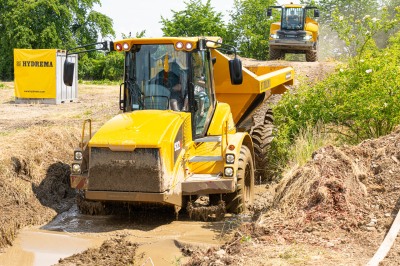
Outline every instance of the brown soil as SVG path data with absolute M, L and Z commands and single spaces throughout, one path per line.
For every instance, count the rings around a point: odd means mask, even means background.
M 61 259 L 58 264 L 59 265 L 67 266 L 78 265 L 90 265 L 97 266 L 106 265 L 104 266 L 113 265 L 135 265 L 135 260 L 136 252 L 138 245 L 126 240 L 122 237 L 123 238 L 114 238 L 106 241 L 98 248 L 92 248 L 78 254 L 76 254 L 65 259 Z
M 329 146 L 315 152 L 312 159 L 303 167 L 291 170 L 281 182 L 260 195 L 258 204 L 254 206 L 256 221 L 243 224 L 233 239 L 219 249 L 210 249 L 205 252 L 194 252 L 189 265 L 207 265 L 211 262 L 235 265 L 241 265 L 245 262 L 254 266 L 264 259 L 281 263 L 295 263 L 311 265 L 365 265 L 378 248 L 399 210 L 400 184 L 400 128 L 391 134 L 378 139 L 365 141 L 359 145 L 340 148 Z M 398 265 L 400 261 L 400 249 L 397 242 L 381 265 Z M 272 192 L 274 197 L 268 197 Z
M 399 209 L 400 177 L 400 129 L 390 135 L 374 140 L 369 140 L 353 147 L 348 146 L 340 148 L 329 146 L 316 151 L 306 166 L 290 171 L 280 183 L 259 192 L 252 210 L 251 222 L 236 222 L 232 226 L 232 218 L 227 219 L 221 229 L 240 226 L 232 238 L 222 246 L 202 249 L 184 245 L 179 245 L 189 265 L 338 265 L 363 265 L 373 256 Z M 83 120 L 92 117 L 94 130 L 118 112 L 118 86 L 79 86 L 79 102 L 58 105 L 18 104 L 13 103 L 13 83 L 6 83 L 6 88 L 0 89 L 0 194 L 0 247 L 11 245 L 18 229 L 30 225 L 46 223 L 73 205 L 75 196 L 68 186 L 69 166 L 71 162 L 73 149 L 77 146 L 81 132 L 80 126 Z M 132 238 L 119 237 L 108 240 L 99 249 L 91 249 L 60 261 L 60 265 L 91 265 L 134 264 L 138 258 L 137 247 Z M 244 65 L 277 64 L 292 65 L 301 81 L 312 83 L 325 77 L 326 73 L 334 69 L 335 63 L 278 62 L 261 62 L 253 60 L 245 60 Z M 400 263 L 400 248 L 397 242 L 382 265 L 396 265 Z M 213 230 L 217 222 L 212 221 L 202 225 Z M 246 215 L 233 217 L 238 221 L 246 220 Z

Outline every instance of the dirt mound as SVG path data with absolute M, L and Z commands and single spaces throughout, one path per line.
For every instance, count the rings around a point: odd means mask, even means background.
M 273 207 L 279 210 L 296 223 L 304 228 L 305 224 L 316 224 L 333 229 L 338 228 L 348 230 L 354 230 L 361 229 L 382 231 L 387 229 L 398 209 L 397 202 L 400 196 L 400 164 L 400 128 L 391 134 L 374 140 L 367 140 L 356 146 L 339 148 L 328 146 L 315 152 L 312 159 L 303 167 L 298 169 L 283 179 L 276 189 L 276 194 L 274 198 Z
M 60 259 L 59 263 L 57 265 L 118 265 L 134 265 L 136 252 L 138 245 L 134 243 L 127 241 L 123 238 L 117 238 L 105 241 L 99 248 L 95 248 L 89 249 L 83 252 L 69 257 L 64 259 Z
M 293 170 L 284 177 L 281 182 L 259 197 L 259 202 L 253 208 L 258 215 L 257 221 L 243 224 L 233 239 L 219 249 L 209 249 L 205 251 L 196 251 L 191 254 L 189 265 L 209 265 L 212 261 L 216 265 L 222 264 L 241 265 L 241 261 L 256 262 L 260 251 L 266 252 L 264 257 L 276 258 L 277 254 L 271 254 L 276 243 L 284 244 L 284 248 L 295 245 L 310 245 L 315 247 L 306 253 L 311 254 L 316 246 L 338 251 L 341 263 L 347 261 L 344 255 L 350 249 L 353 257 L 349 264 L 365 264 L 379 246 L 391 224 L 400 207 L 400 127 L 391 134 L 377 139 L 365 141 L 356 146 L 345 146 L 340 148 L 331 146 L 324 147 L 313 154 L 312 159 L 305 166 Z M 394 265 L 400 263 L 399 248 L 396 244 L 383 264 Z M 284 253 L 280 253 L 278 262 L 282 264 L 282 257 Z M 328 264 L 335 265 L 335 260 L 330 259 Z M 275 192 L 273 198 L 268 195 L 271 191 Z M 317 264 L 326 264 L 326 261 L 318 261 Z M 255 245 L 259 251 L 255 253 Z M 322 255 L 315 255 L 320 259 Z M 309 256 L 307 261 L 312 260 Z
M 1 214 L 0 219 L 0 247 L 12 245 L 12 241 L 15 237 L 18 229 L 28 225 L 42 224 L 54 218 L 56 214 L 68 210 L 75 200 L 75 192 L 69 186 L 69 180 L 70 166 L 62 161 L 67 153 L 72 158 L 73 147 L 77 141 L 77 136 L 71 133 L 71 128 L 40 126 L 33 126 L 29 131 L 25 131 L 2 138 L 0 143 L 2 150 L 0 157 L 0 203 Z

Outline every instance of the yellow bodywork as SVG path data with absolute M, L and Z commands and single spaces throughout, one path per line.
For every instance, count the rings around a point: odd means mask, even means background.
M 254 102 L 262 94 L 263 101 L 273 94 L 282 93 L 286 90 L 285 86 L 293 84 L 294 72 L 292 68 L 278 67 L 258 66 L 243 68 L 243 83 L 239 85 L 232 85 L 228 65 L 229 58 L 213 48 L 219 44 L 209 43 L 206 49 L 211 49 L 211 56 L 216 58 L 213 73 L 213 82 L 217 101 L 212 118 L 204 138 L 209 140 L 200 141 L 193 139 L 191 113 L 168 110 L 138 110 L 117 115 L 102 126 L 91 139 L 88 145 L 90 159 L 92 149 L 105 149 L 107 154 L 116 154 L 115 164 L 131 165 L 141 158 L 126 159 L 124 154 L 142 149 L 153 149 L 158 150 L 162 169 L 160 173 L 163 179 L 157 192 L 141 191 L 124 192 L 112 191 L 86 191 L 86 198 L 94 200 L 105 200 L 159 202 L 180 206 L 182 194 L 195 194 L 200 191 L 204 192 L 221 193 L 234 192 L 236 187 L 236 176 L 238 165 L 238 159 L 232 164 L 227 165 L 225 157 L 227 153 L 235 154 L 235 158 L 239 158 L 241 146 L 245 145 L 249 148 L 254 160 L 254 153 L 251 138 L 247 132 L 237 132 L 236 126 L 243 116 L 248 115 L 249 109 L 255 109 Z M 162 44 L 173 43 L 178 50 L 178 43 L 182 43 L 187 52 L 198 48 L 199 38 L 189 37 L 183 38 L 165 37 L 157 38 L 125 39 L 114 43 L 115 50 L 125 46 L 127 51 L 135 44 Z M 190 191 L 185 191 L 181 188 L 194 176 L 209 175 L 218 180 L 203 182 L 193 183 L 189 187 Z M 87 190 L 90 179 L 82 173 L 82 178 L 76 175 L 72 176 L 73 185 L 84 183 Z M 232 177 L 224 176 L 224 170 L 226 166 L 234 168 L 234 173 Z M 205 37 L 217 43 L 221 38 L 215 37 Z M 200 160 L 205 157 L 218 158 L 213 160 Z M 89 180 L 86 184 L 82 179 Z M 122 159 L 117 159 L 120 154 Z M 186 46 L 187 42 L 192 45 Z
M 247 111 L 253 102 L 260 94 L 265 93 L 267 98 L 272 94 L 276 94 L 283 93 L 285 90 L 284 85 L 293 85 L 294 73 L 293 68 L 289 67 L 256 66 L 247 68 L 243 67 L 243 83 L 240 85 L 231 85 L 229 75 L 229 69 L 227 69 L 227 65 L 228 57 L 216 50 L 212 50 L 212 56 L 216 57 L 216 62 L 214 66 L 214 78 L 217 100 L 223 102 L 228 103 L 231 108 L 232 116 L 235 124 L 242 118 L 243 114 Z

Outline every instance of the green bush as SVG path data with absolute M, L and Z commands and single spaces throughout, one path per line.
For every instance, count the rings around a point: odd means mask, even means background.
M 107 54 L 98 53 L 94 53 L 91 58 L 88 53 L 83 55 L 79 58 L 79 68 L 78 66 L 79 79 L 88 80 L 106 80 L 117 81 L 122 80 L 124 71 L 124 54 L 116 52 L 112 52 Z

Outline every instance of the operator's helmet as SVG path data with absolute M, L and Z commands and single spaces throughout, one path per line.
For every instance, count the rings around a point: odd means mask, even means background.
M 291 10 L 290 13 L 292 15 L 294 15 L 294 10 Z

